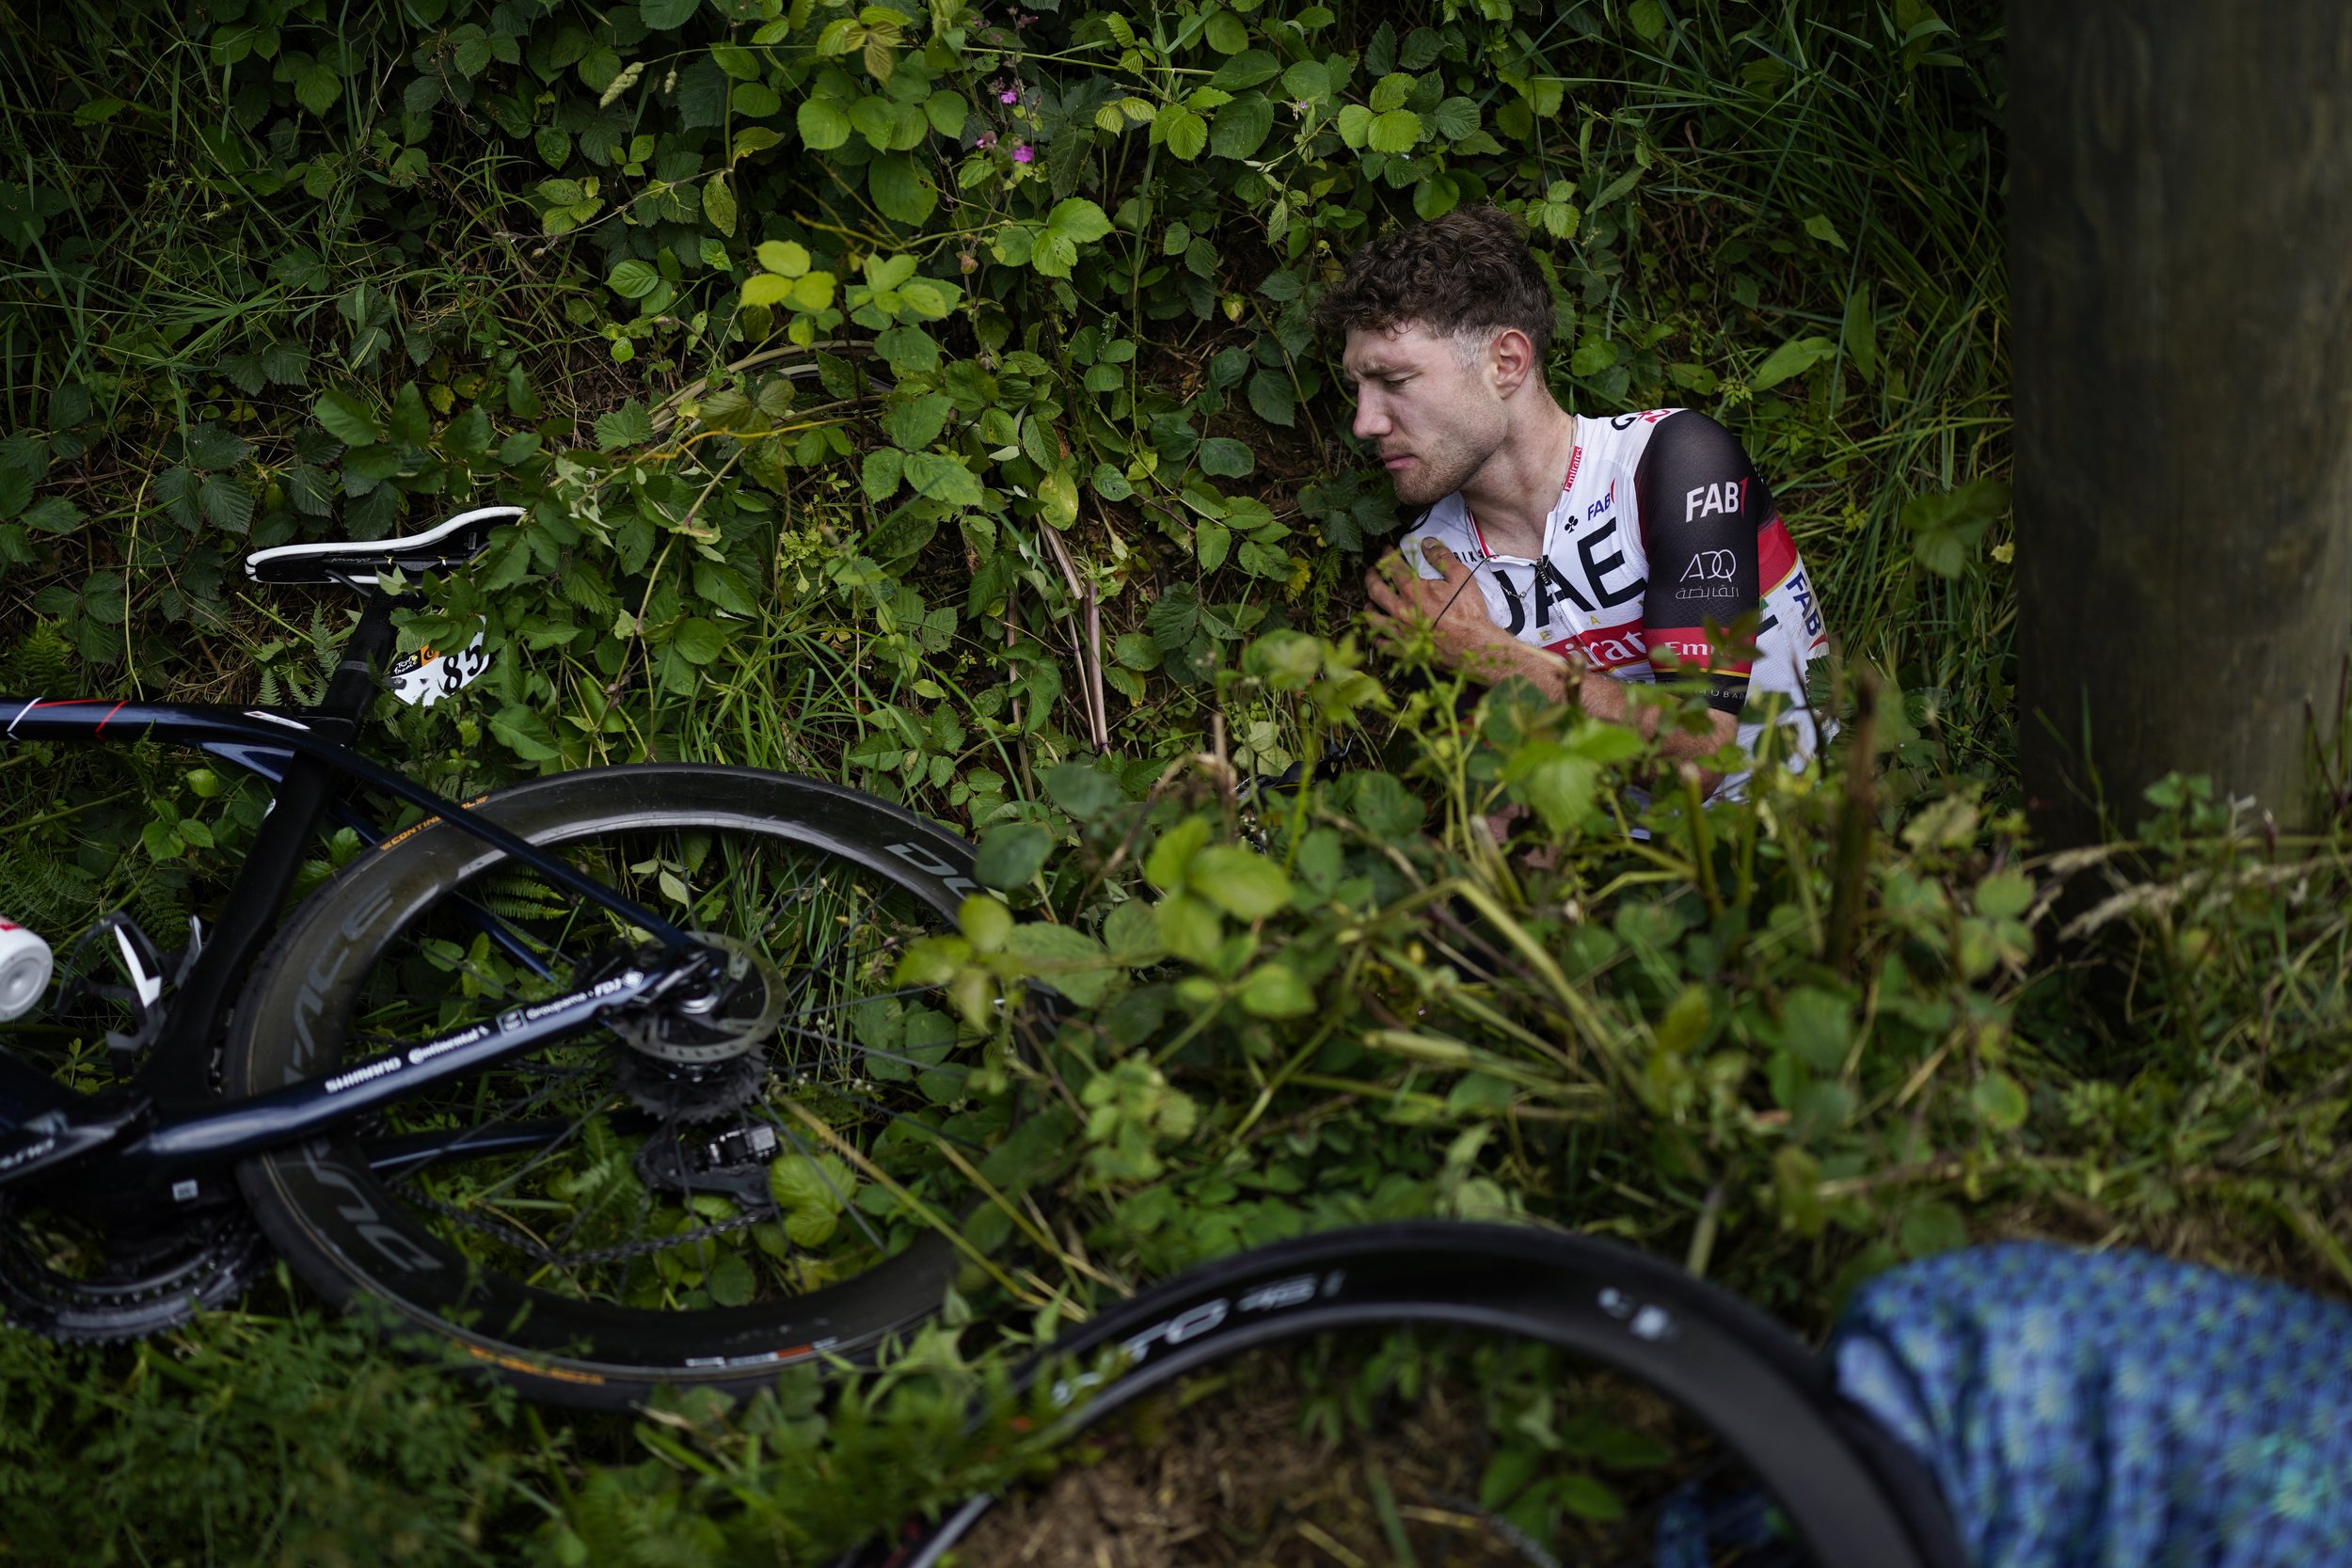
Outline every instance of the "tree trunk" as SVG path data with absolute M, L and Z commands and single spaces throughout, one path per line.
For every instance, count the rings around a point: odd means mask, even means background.
M 2098 800 L 2124 829 L 2140 818 L 2144 787 L 2173 770 L 2212 775 L 2218 790 L 2255 799 L 2285 827 L 2309 822 L 2306 703 L 2332 735 L 2340 664 L 2352 636 L 2352 5 L 2344 0 L 2012 0 L 2009 10 L 2010 251 L 2014 318 L 2020 748 L 2028 806 L 2044 847 L 2084 844 L 2098 834 Z

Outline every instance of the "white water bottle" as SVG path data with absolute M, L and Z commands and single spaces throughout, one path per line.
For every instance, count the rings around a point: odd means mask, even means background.
M 40 935 L 0 917 L 0 1021 L 13 1020 L 30 1010 L 43 995 L 51 975 L 53 961 L 50 946 Z

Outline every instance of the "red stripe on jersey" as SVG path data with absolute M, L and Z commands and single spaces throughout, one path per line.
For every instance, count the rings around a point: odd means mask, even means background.
M 1747 659 L 1718 659 L 1703 627 L 1652 628 L 1645 635 L 1652 662 L 1663 672 L 1666 655 L 1674 656 L 1687 671 L 1693 666 L 1716 673 L 1745 675 L 1751 673 L 1752 661 Z
M 1642 662 L 1647 656 L 1643 624 L 1639 619 L 1611 626 L 1588 629 L 1547 645 L 1548 651 L 1560 655 L 1581 657 L 1594 669 L 1605 672 Z
M 1572 450 L 1571 461 L 1568 466 L 1563 485 L 1564 494 L 1571 488 L 1581 464 L 1581 447 L 1580 442 Z
M 1768 594 L 1782 584 L 1796 564 L 1797 553 L 1784 519 L 1776 514 L 1758 533 L 1759 578 L 1762 585 L 1761 594 Z

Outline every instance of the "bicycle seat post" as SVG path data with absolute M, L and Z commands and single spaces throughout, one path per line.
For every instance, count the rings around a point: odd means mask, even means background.
M 334 787 L 333 768 L 313 757 L 292 757 L 276 791 L 274 811 L 240 869 L 223 917 L 185 980 L 161 1035 L 135 1080 L 138 1088 L 160 1101 L 190 1101 L 209 1096 L 209 1043 L 253 958 L 264 945 L 305 857 L 312 852 L 313 833 Z M 353 739 L 378 689 L 376 668 L 397 641 L 390 612 L 401 601 L 372 583 L 350 583 L 366 594 L 361 616 L 309 723 L 317 735 L 342 745 Z
M 348 742 L 365 716 L 378 689 L 377 671 L 395 644 L 396 635 L 389 614 L 404 601 L 371 583 L 366 590 L 361 616 L 324 692 L 317 711 L 318 726 L 338 742 Z

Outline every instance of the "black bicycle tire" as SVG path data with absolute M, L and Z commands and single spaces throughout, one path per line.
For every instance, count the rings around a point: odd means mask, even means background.
M 1828 1368 L 1777 1323 L 1738 1298 L 1642 1252 L 1593 1237 L 1493 1225 L 1416 1220 L 1343 1229 L 1276 1243 L 1202 1266 L 1153 1288 L 1067 1333 L 1013 1375 L 1015 1392 L 1029 1390 L 1041 1377 L 1125 1345 L 1129 1360 L 1058 1431 L 1066 1439 L 1180 1377 L 1262 1345 L 1336 1329 L 1427 1323 L 1543 1340 L 1649 1385 L 1715 1433 L 1772 1494 L 1818 1568 L 1967 1568 L 1967 1560 L 1931 1478 L 1912 1454 L 1836 1391 Z M 910 1544 L 872 1544 L 839 1560 L 834 1568 L 933 1568 L 996 1500 L 985 1493 L 969 1499 Z
M 625 1356 L 582 1331 L 579 1314 L 555 1298 L 528 1300 L 532 1342 L 449 1320 L 427 1277 L 465 1272 L 450 1251 L 384 1191 L 348 1139 L 326 1138 L 241 1162 L 239 1183 L 260 1227 L 299 1276 L 338 1307 L 365 1301 L 389 1312 L 395 1336 L 427 1335 L 454 1346 L 459 1359 L 515 1384 L 532 1398 L 592 1408 L 634 1408 L 658 1386 L 693 1384 L 741 1396 L 771 1384 L 780 1367 L 818 1356 L 853 1355 L 936 1312 L 959 1263 L 953 1245 L 934 1232 L 855 1277 L 787 1301 L 697 1312 L 694 1342 L 675 1339 L 676 1315 L 632 1308 L 595 1307 L 599 1317 L 644 1310 L 645 1338 L 661 1351 Z M 650 763 L 555 775 L 488 794 L 468 808 L 535 843 L 653 827 L 754 827 L 843 857 L 910 891 L 951 928 L 971 882 L 972 846 L 943 827 L 862 792 L 798 776 L 707 765 Z M 226 1062 L 230 1094 L 256 1093 L 330 1069 L 332 1044 L 312 1037 L 310 1021 L 331 1015 L 334 984 L 360 975 L 406 922 L 501 855 L 451 825 L 432 819 L 364 854 L 310 898 L 259 964 L 231 1022 Z M 502 1294 L 500 1307 L 475 1318 L 512 1321 Z

